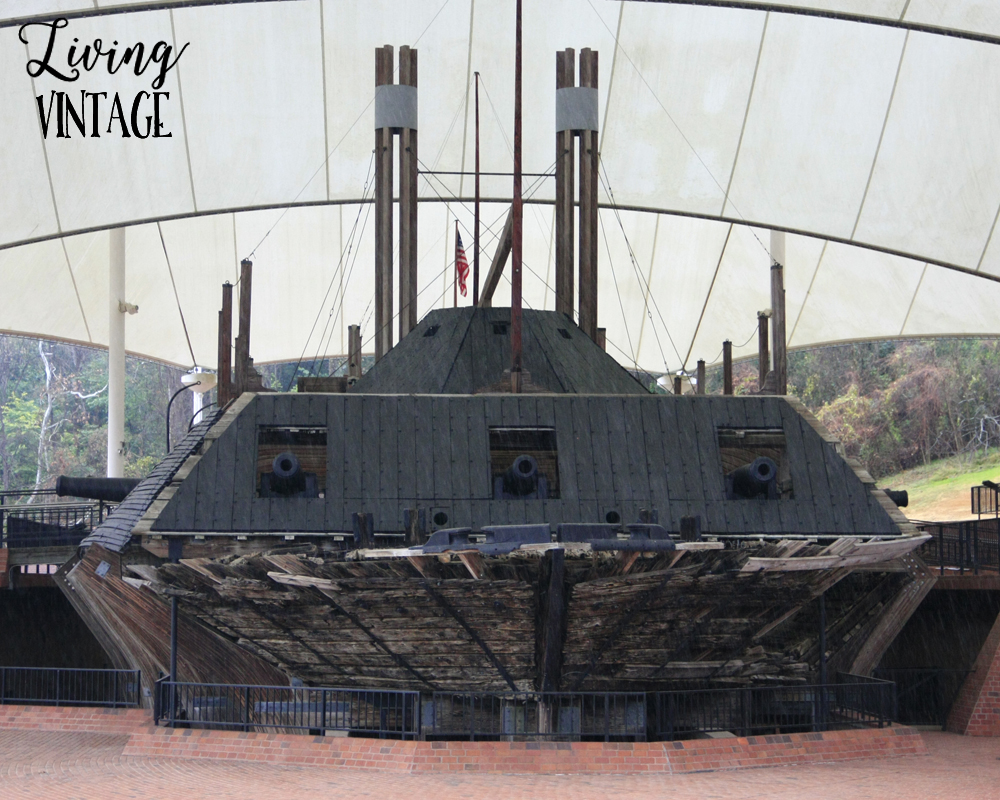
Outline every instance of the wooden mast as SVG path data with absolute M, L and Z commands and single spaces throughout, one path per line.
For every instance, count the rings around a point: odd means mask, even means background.
M 382 126 L 375 129 L 375 316 L 375 357 L 377 362 L 392 348 L 393 290 L 392 260 L 393 242 L 393 132 L 390 126 Z M 393 85 L 393 74 L 394 49 L 391 45 L 376 49 L 376 93 L 381 86 Z
M 514 101 L 514 149 L 512 221 L 512 262 L 511 345 L 511 393 L 521 393 L 522 349 L 522 207 L 521 167 L 521 112 L 522 36 L 521 32 L 522 6 L 521 0 L 516 0 L 515 96 Z
M 219 329 L 217 373 L 217 404 L 219 408 L 225 407 L 232 398 L 232 285 L 228 281 L 223 284 L 222 307 L 219 313 Z
M 480 128 L 479 105 L 479 73 L 478 70 L 475 74 L 475 194 L 474 221 L 473 266 L 473 306 L 479 306 L 479 292 L 480 280 L 479 276 L 480 256 L 480 174 Z
M 556 192 L 555 207 L 556 221 L 555 264 L 555 310 L 573 319 L 574 305 L 574 273 L 575 267 L 574 240 L 574 198 L 575 134 L 572 129 L 556 131 L 556 158 L 555 175 Z M 575 51 L 570 48 L 556 53 L 556 85 L 558 98 L 558 89 L 575 87 Z

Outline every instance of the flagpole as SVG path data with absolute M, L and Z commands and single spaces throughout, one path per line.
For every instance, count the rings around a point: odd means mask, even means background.
M 479 253 L 480 223 L 480 129 L 479 106 L 479 73 L 478 70 L 475 74 L 475 139 L 475 210 L 473 264 L 473 307 L 479 306 L 479 270 L 480 258 Z
M 522 121 L 521 106 L 522 71 L 522 7 L 521 0 L 516 0 L 516 32 L 515 63 L 513 169 L 512 236 L 512 268 L 511 281 L 512 285 L 511 322 L 511 393 L 521 393 L 522 348 L 522 215 L 521 134 Z
M 458 268 L 457 258 L 456 257 L 455 268 L 453 276 L 453 307 L 457 308 L 457 296 Z M 457 256 L 457 245 L 459 233 L 458 226 L 458 221 L 456 218 L 455 223 L 455 238 L 456 246 L 455 251 Z

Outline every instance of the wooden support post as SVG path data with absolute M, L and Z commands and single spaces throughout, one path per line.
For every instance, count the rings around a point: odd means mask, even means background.
M 579 243 L 579 326 L 592 340 L 596 340 L 598 307 L 597 287 L 598 277 L 598 175 L 599 139 L 597 130 L 584 130 L 580 132 Z M 580 87 L 598 88 L 598 53 L 585 47 L 580 54 Z
M 565 551 L 561 549 L 551 549 L 545 555 L 548 578 L 546 592 L 540 612 L 540 634 L 538 642 L 540 649 L 537 658 L 539 669 L 536 686 L 539 691 L 550 692 L 559 690 L 562 665 L 562 657 L 567 599 L 565 588 Z
M 232 285 L 227 281 L 222 288 L 222 307 L 219 313 L 217 376 L 217 404 L 219 408 L 225 407 L 232 398 Z
M 361 549 L 369 549 L 375 546 L 373 514 L 369 512 L 353 513 L 352 516 L 353 530 L 355 547 Z
M 375 352 L 377 362 L 392 348 L 393 288 L 392 261 L 393 228 L 392 219 L 393 187 L 393 133 L 391 128 L 383 127 L 375 130 L 375 205 L 376 217 L 375 226 Z M 387 45 L 376 49 L 376 86 L 391 85 L 393 81 L 393 46 Z
M 768 316 L 762 312 L 758 312 L 758 339 L 759 361 L 758 390 L 763 390 L 770 367 L 768 323 Z
M 417 129 L 400 128 L 399 226 L 400 230 L 399 259 L 399 281 L 400 307 L 399 320 L 399 340 L 404 337 L 417 325 L 417 180 L 418 172 Z M 408 86 L 417 87 L 417 51 L 407 46 L 402 46 L 399 51 L 399 84 Z
M 697 394 L 702 395 L 706 394 L 705 386 L 706 376 L 706 367 L 705 362 L 702 358 L 697 361 L 697 386 L 696 388 Z
M 597 330 L 597 335 L 596 342 L 601 349 L 605 351 L 607 350 L 606 328 L 600 326 Z
M 680 519 L 680 537 L 682 541 L 689 542 L 697 542 L 702 540 L 701 533 L 701 518 L 699 514 L 694 516 L 682 516 Z
M 785 233 L 780 231 L 771 231 L 771 299 L 773 315 L 773 355 L 775 378 L 775 393 L 779 395 L 787 395 L 787 364 L 785 310 L 785 293 L 783 279 L 783 272 L 785 256 Z
M 680 375 L 676 375 L 673 382 L 674 394 L 678 396 L 682 394 L 682 379 Z
M 522 233 L 523 211 L 522 184 L 522 106 L 521 102 L 522 84 L 522 0 L 516 0 L 514 119 L 513 148 L 512 236 L 511 315 L 510 335 L 511 349 L 511 393 L 521 393 L 522 387 L 522 252 L 523 246 Z
M 477 307 L 479 303 L 480 289 L 480 273 L 481 213 L 480 156 L 480 128 L 479 105 L 479 74 L 478 70 L 475 74 L 475 186 L 473 260 L 473 306 Z
M 252 285 L 252 262 L 246 259 L 241 262 L 238 327 L 235 352 L 235 379 L 234 396 L 238 396 L 247 390 L 250 366 L 250 332 Z
M 732 342 L 726 339 L 723 344 L 723 391 L 724 395 L 733 395 L 733 381 Z
M 348 328 L 348 378 L 359 379 L 362 375 L 361 329 L 359 325 L 350 325 Z
M 555 211 L 556 223 L 555 264 L 555 307 L 557 312 L 563 313 L 572 318 L 574 305 L 574 198 L 575 134 L 573 130 L 556 131 L 556 175 L 555 179 L 556 205 Z M 575 87 L 575 51 L 570 48 L 556 53 L 556 89 Z
M 481 293 L 478 305 L 483 308 L 492 308 L 492 298 L 497 287 L 504 268 L 511 251 L 512 243 L 513 220 L 512 213 L 509 212 L 495 253 Z
M 426 539 L 426 510 L 422 508 L 408 508 L 404 510 L 404 525 L 406 546 L 410 547 L 422 544 Z

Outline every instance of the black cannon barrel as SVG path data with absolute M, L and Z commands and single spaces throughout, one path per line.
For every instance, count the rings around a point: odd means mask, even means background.
M 272 463 L 272 470 L 274 474 L 280 478 L 289 479 L 297 475 L 301 469 L 300 462 L 293 452 L 287 451 L 279 454 L 275 457 Z
M 751 498 L 768 493 L 769 487 L 777 476 L 777 464 L 769 457 L 758 457 L 751 463 L 733 470 L 729 475 L 732 480 L 732 487 L 733 493 L 740 497 Z
M 131 491 L 137 486 L 141 479 L 131 478 L 83 478 L 67 476 L 58 476 L 56 483 L 56 494 L 61 497 L 69 496 L 118 503 L 122 502 Z
M 898 507 L 908 507 L 908 490 L 900 490 L 884 489 L 883 491 L 892 502 Z
M 299 460 L 295 454 L 289 451 L 285 451 L 276 455 L 272 462 L 272 473 L 269 477 L 269 491 L 278 496 L 290 496 L 298 494 L 306 490 L 306 477 Z
M 530 494 L 536 490 L 538 475 L 538 464 L 532 456 L 527 454 L 518 455 L 511 466 L 503 475 L 504 491 L 511 495 L 522 496 Z

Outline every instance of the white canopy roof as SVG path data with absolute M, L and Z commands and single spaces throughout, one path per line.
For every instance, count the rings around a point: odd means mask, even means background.
M 788 230 L 786 284 L 789 346 L 886 337 L 1000 334 L 1000 237 L 993 239 L 1000 201 L 1000 4 L 970 0 L 818 0 L 814 3 L 616 2 L 605 0 L 524 0 L 524 170 L 550 174 L 554 161 L 555 51 L 588 46 L 600 52 L 601 232 L 599 324 L 608 328 L 609 350 L 624 363 L 662 371 L 719 359 L 723 339 L 733 339 L 736 357 L 755 353 L 756 311 L 769 306 L 769 227 Z M 411 44 L 419 50 L 419 153 L 422 170 L 455 173 L 474 168 L 473 72 L 481 72 L 482 170 L 511 171 L 514 0 L 297 0 L 245 3 L 0 0 L 0 330 L 106 346 L 108 340 L 108 228 L 127 226 L 127 299 L 141 309 L 127 320 L 127 350 L 177 364 L 215 366 L 220 283 L 236 280 L 241 257 L 254 260 L 253 354 L 258 363 L 345 353 L 347 324 L 364 323 L 365 350 L 371 349 L 374 245 L 371 214 L 375 47 Z M 56 34 L 50 65 L 65 72 L 68 46 L 146 44 L 188 45 L 164 80 L 160 115 L 170 138 L 123 138 L 117 119 L 109 129 L 110 98 L 119 93 L 127 121 L 137 92 L 152 92 L 157 63 L 137 77 L 127 66 L 111 76 L 103 62 L 73 83 L 26 71 L 28 59 L 43 59 L 50 28 L 20 25 L 58 12 L 69 20 Z M 472 230 L 472 179 L 453 174 L 426 174 L 419 181 L 420 313 L 450 302 L 455 220 Z M 525 301 L 533 308 L 553 308 L 553 179 L 528 176 L 525 221 Z M 43 137 L 36 97 L 48 104 L 52 91 L 66 91 L 76 110 L 86 109 L 86 138 L 71 124 L 69 138 Z M 484 275 L 510 200 L 510 177 L 484 177 Z M 80 93 L 108 92 L 94 138 L 90 97 Z M 153 104 L 145 98 L 139 112 L 140 129 Z M 502 282 L 495 305 L 507 303 L 509 286 Z

